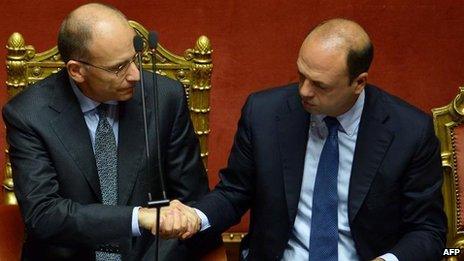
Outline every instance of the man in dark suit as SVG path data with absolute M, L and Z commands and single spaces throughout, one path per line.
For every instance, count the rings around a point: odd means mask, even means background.
M 299 83 L 251 94 L 244 106 L 227 167 L 220 172 L 221 181 L 212 192 L 194 206 L 203 213 L 203 229 L 209 226 L 209 230 L 220 232 L 237 223 L 247 210 L 251 209 L 249 233 L 242 241 L 242 258 L 249 260 L 421 260 L 440 260 L 445 241 L 446 225 L 441 192 L 442 176 L 439 147 L 430 116 L 401 100 L 367 83 L 368 71 L 373 55 L 373 47 L 367 34 L 357 23 L 343 19 L 333 19 L 320 24 L 304 39 L 297 61 L 300 79 Z
M 150 192 L 156 199 L 161 196 L 159 176 L 146 170 L 145 144 L 139 83 L 139 71 L 134 62 L 136 57 L 132 42 L 135 33 L 122 13 L 111 7 L 99 4 L 87 4 L 73 11 L 65 20 L 60 28 L 58 47 L 67 68 L 24 90 L 5 105 L 3 115 L 7 128 L 7 137 L 10 147 L 10 157 L 14 174 L 15 190 L 27 230 L 22 259 L 27 260 L 131 260 L 153 259 L 152 243 L 154 238 L 150 232 L 155 224 L 155 209 L 138 208 L 146 204 Z M 180 83 L 158 76 L 160 119 L 159 133 L 154 133 L 153 112 L 153 84 L 149 81 L 145 82 L 148 108 L 148 124 L 151 155 L 148 162 L 152 170 L 157 170 L 155 135 L 159 135 L 160 144 L 168 197 L 190 204 L 208 191 L 207 177 L 199 153 L 199 144 L 191 124 L 183 88 Z M 197 247 L 193 238 L 184 242 L 176 239 L 161 241 L 161 260 L 179 260 L 192 258 L 191 247 Z M 180 225 L 199 226 L 199 221 L 194 215 L 182 219 L 170 218 L 176 210 L 171 207 L 161 210 L 164 221 L 163 231 L 186 238 L 185 230 L 179 229 Z M 147 71 L 144 79 L 153 78 Z

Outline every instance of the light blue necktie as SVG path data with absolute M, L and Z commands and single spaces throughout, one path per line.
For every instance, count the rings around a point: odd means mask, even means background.
M 337 182 L 339 160 L 338 133 L 339 123 L 337 119 L 333 117 L 325 117 L 324 120 L 328 129 L 328 135 L 326 140 L 319 160 L 314 188 L 313 199 L 311 222 L 309 257 L 309 261 L 336 261 L 338 258 L 338 205 Z

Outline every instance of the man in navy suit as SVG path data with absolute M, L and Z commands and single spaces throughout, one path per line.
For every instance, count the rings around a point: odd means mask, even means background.
M 237 223 L 247 210 L 252 209 L 249 232 L 242 242 L 242 259 L 254 260 L 440 260 L 445 243 L 446 225 L 441 192 L 442 176 L 439 143 L 434 133 L 431 117 L 413 106 L 367 83 L 369 67 L 373 57 L 373 46 L 366 32 L 355 22 L 343 19 L 333 19 L 318 25 L 303 42 L 298 57 L 299 83 L 251 94 L 244 106 L 227 167 L 220 172 L 221 180 L 217 187 L 195 206 L 202 214 L 202 229 L 220 232 Z

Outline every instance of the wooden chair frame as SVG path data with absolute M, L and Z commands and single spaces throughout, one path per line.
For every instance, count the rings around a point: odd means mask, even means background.
M 463 197 L 464 190 L 459 186 L 460 182 L 464 177 L 459 175 L 458 167 L 457 148 L 457 131 L 464 133 L 464 125 L 462 125 L 464 121 L 464 87 L 460 87 L 459 92 L 455 98 L 447 105 L 442 107 L 432 109 L 435 132 L 441 143 L 441 155 L 443 168 L 444 180 L 442 188 L 444 199 L 444 206 L 447 217 L 448 224 L 447 245 L 448 248 L 464 248 L 464 222 L 463 218 L 464 210 L 461 206 Z M 464 255 L 457 257 L 449 257 L 445 260 L 464 260 Z M 464 147 L 459 149 L 464 152 Z M 459 139 L 464 139 L 464 136 Z

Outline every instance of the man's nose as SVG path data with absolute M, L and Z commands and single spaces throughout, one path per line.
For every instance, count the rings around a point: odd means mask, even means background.
M 310 80 L 306 79 L 305 79 L 301 85 L 300 89 L 300 93 L 302 97 L 309 98 L 310 98 L 314 97 L 315 93 L 314 91 L 314 87 Z
M 129 68 L 126 76 L 126 80 L 131 82 L 140 81 L 140 73 L 139 69 L 136 64 L 135 62 L 131 62 L 131 63 L 129 66 Z

